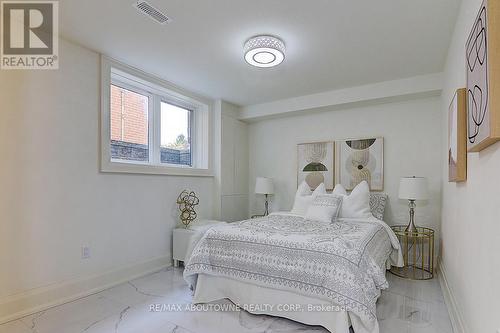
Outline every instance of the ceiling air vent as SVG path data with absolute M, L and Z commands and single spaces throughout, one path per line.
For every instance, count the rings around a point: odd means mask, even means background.
M 169 22 L 170 20 L 168 17 L 155 8 L 145 1 L 137 1 L 134 5 L 140 12 L 146 15 L 160 24 L 165 24 Z

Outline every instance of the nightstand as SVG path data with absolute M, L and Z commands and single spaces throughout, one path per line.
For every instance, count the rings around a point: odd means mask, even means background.
M 391 273 L 400 277 L 415 280 L 425 280 L 433 278 L 434 262 L 434 230 L 426 227 L 417 227 L 417 232 L 413 232 L 405 231 L 407 225 L 398 225 L 394 226 L 391 226 L 391 228 L 397 236 L 402 250 L 404 262 L 404 267 L 392 267 L 390 270 Z
M 173 230 L 173 255 L 174 267 L 178 267 L 180 262 L 185 262 L 188 250 L 192 242 L 196 240 L 200 234 L 205 232 L 205 231 L 218 224 L 225 224 L 226 222 L 219 221 L 213 220 L 202 220 L 194 223 L 187 228 L 180 227 Z

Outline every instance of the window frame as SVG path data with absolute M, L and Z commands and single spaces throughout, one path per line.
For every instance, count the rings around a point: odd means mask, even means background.
M 163 80 L 121 63 L 104 56 L 101 56 L 101 96 L 100 141 L 101 145 L 100 168 L 101 172 L 107 172 L 151 174 L 189 176 L 213 176 L 212 154 L 213 148 L 212 118 L 213 106 L 212 101 L 177 87 Z M 112 84 L 148 97 L 148 136 L 149 162 L 111 159 L 110 97 Z M 161 105 L 162 101 L 191 111 L 190 116 L 190 132 L 191 166 L 165 163 L 161 163 L 160 151 L 161 139 Z
M 160 165 L 166 166 L 179 167 L 193 167 L 194 163 L 195 150 L 195 146 L 193 132 L 194 116 L 195 110 L 187 106 L 177 104 L 167 100 L 168 99 L 161 98 L 160 101 L 159 117 L 160 125 L 159 127 L 160 131 L 158 134 L 160 137 L 160 150 L 161 148 L 161 103 L 165 103 L 176 107 L 181 108 L 189 112 L 188 129 L 188 137 L 190 146 L 191 162 L 191 166 L 165 163 L 161 162 L 161 157 L 159 154 L 159 161 Z
M 151 146 L 154 145 L 152 129 L 154 128 L 153 124 L 154 104 L 154 95 L 146 90 L 136 86 L 131 85 L 125 82 L 111 78 L 110 84 L 129 91 L 144 96 L 148 98 L 148 157 L 148 161 L 141 161 L 118 159 L 113 159 L 110 155 L 110 161 L 113 163 L 122 163 L 142 165 L 147 165 L 151 164 L 152 158 L 153 150 Z M 111 144 L 111 134 L 110 136 L 110 146 Z

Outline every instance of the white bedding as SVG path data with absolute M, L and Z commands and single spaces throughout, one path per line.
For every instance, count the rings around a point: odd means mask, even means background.
M 376 319 L 375 304 L 381 290 L 388 286 L 384 276 L 386 261 L 398 266 L 402 264 L 402 258 L 397 239 L 390 228 L 383 222 L 376 219 L 343 219 L 333 224 L 306 220 L 299 216 L 287 213 L 276 213 L 267 217 L 243 221 L 228 225 L 211 228 L 202 236 L 185 265 L 184 277 L 194 287 L 202 281 L 195 294 L 195 301 L 204 302 L 213 297 L 225 297 L 238 301 L 254 301 L 265 299 L 262 290 L 268 295 L 270 290 L 302 298 L 306 300 L 342 306 L 346 311 L 338 313 L 334 325 L 330 312 L 322 312 L 314 316 L 310 314 L 306 318 L 316 318 L 312 323 L 296 313 L 268 313 L 312 324 L 321 325 L 340 333 L 339 327 L 345 328 L 346 318 L 350 319 L 356 332 L 378 332 L 378 324 Z M 254 286 L 252 294 L 241 292 L 211 293 L 203 287 L 207 279 L 213 282 L 214 278 L 220 282 L 234 281 L 234 285 Z M 282 301 L 291 301 L 290 297 Z
M 263 287 L 219 276 L 214 276 L 201 273 L 198 277 L 196 290 L 193 300 L 194 303 L 207 303 L 223 299 L 229 299 L 234 303 L 240 305 L 253 305 L 246 311 L 256 314 L 263 314 L 287 318 L 304 324 L 322 326 L 326 328 L 331 332 L 339 333 L 348 332 L 351 321 L 346 311 L 337 311 L 336 304 L 333 310 L 328 309 L 323 311 L 313 310 L 307 309 L 310 304 L 316 306 L 332 306 L 331 302 L 284 290 Z M 286 305 L 298 306 L 305 311 L 287 311 Z M 262 306 L 262 305 L 272 304 L 272 307 Z

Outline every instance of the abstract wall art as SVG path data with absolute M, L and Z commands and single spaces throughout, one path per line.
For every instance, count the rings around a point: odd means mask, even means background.
M 466 180 L 467 167 L 466 163 L 467 157 L 467 138 L 466 91 L 465 87 L 457 90 L 449 107 L 448 130 L 448 136 L 449 140 L 448 151 L 449 182 L 461 182 Z
M 333 190 L 334 184 L 334 142 L 315 142 L 313 143 L 305 143 L 297 145 L 297 156 L 298 160 L 297 177 L 297 186 L 304 181 L 308 184 L 311 190 L 313 190 L 322 183 L 324 183 L 327 190 Z
M 472 30 L 466 42 L 467 104 L 467 150 L 473 152 L 480 151 L 500 139 L 500 2 L 496 0 L 484 0 L 475 21 L 472 26 Z
M 337 149 L 339 153 L 338 173 L 340 178 L 340 182 L 347 190 L 351 190 L 363 180 L 367 181 L 372 191 L 382 191 L 384 183 L 383 172 L 383 138 L 377 138 L 357 139 L 341 141 L 337 141 Z

